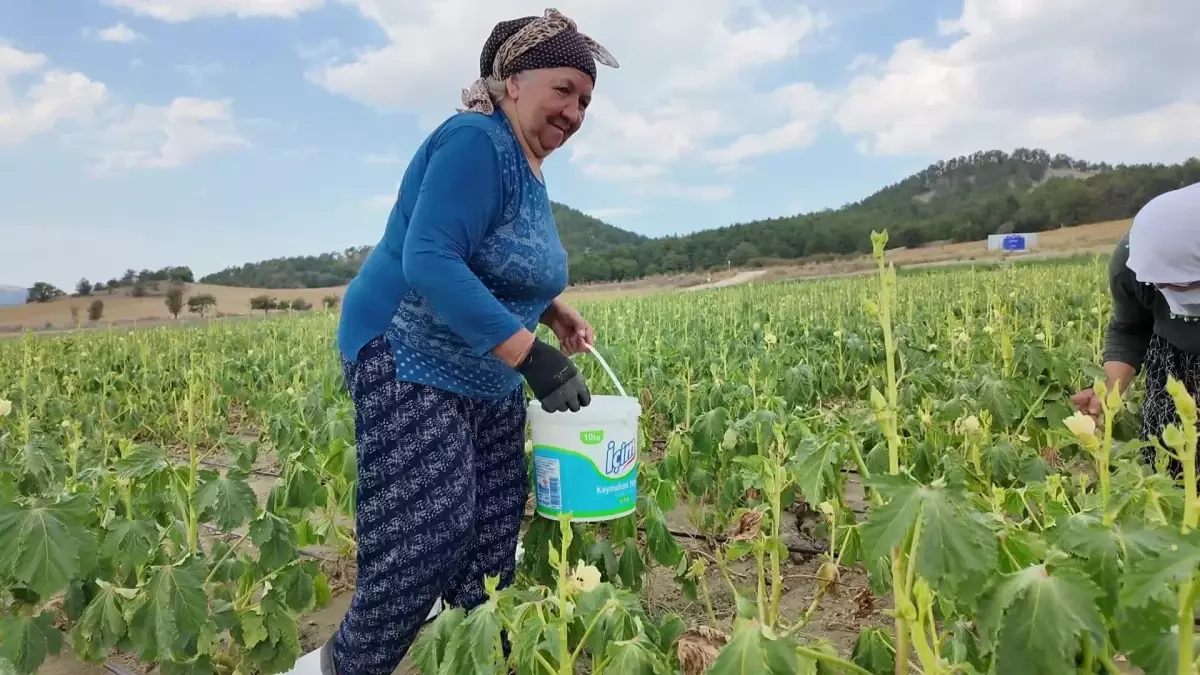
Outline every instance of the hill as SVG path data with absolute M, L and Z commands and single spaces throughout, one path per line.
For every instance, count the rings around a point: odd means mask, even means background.
M 25 303 L 28 294 L 28 290 L 24 288 L 13 286 L 0 285 L 0 307 L 4 306 L 19 305 Z
M 1066 226 L 1130 218 L 1149 200 L 1162 193 L 1200 180 L 1200 158 L 1174 165 L 1119 165 L 1095 164 L 1040 150 L 1019 149 L 1010 154 L 999 151 L 982 152 L 937 163 L 862 200 L 834 210 L 742 223 L 684 236 L 656 239 L 637 245 L 616 248 L 608 252 L 575 257 L 571 260 L 573 282 L 627 280 L 649 275 L 742 266 L 766 266 L 797 259 L 870 252 L 870 231 L 889 229 L 891 247 L 916 247 L 931 243 L 976 241 L 994 233 L 1039 232 Z
M 1153 196 L 1200 180 L 1200 159 L 1174 165 L 1117 165 L 1094 163 L 1039 149 L 1018 148 L 1011 153 L 993 150 L 941 161 L 860 201 L 836 209 L 737 224 L 687 235 L 652 239 L 616 228 L 564 205 L 552 204 L 562 240 L 570 255 L 572 284 L 630 280 L 651 276 L 721 269 L 731 266 L 765 267 L 794 260 L 868 252 L 870 231 L 888 228 L 892 247 L 916 247 L 935 242 L 971 242 L 995 233 L 1043 231 L 1066 226 L 1131 218 Z M 275 288 L 325 287 L 343 284 L 354 276 L 369 247 L 316 256 L 279 259 L 232 268 L 200 279 L 204 283 Z
M 327 253 L 323 255 L 280 258 L 233 267 L 202 277 L 200 283 L 219 285 L 279 289 L 290 288 L 322 288 L 346 284 L 352 279 L 371 250 L 370 245 L 337 253 Z M 552 209 L 563 245 L 570 256 L 593 254 L 602 255 L 620 247 L 641 245 L 651 240 L 643 236 L 617 228 L 563 204 L 552 202 Z

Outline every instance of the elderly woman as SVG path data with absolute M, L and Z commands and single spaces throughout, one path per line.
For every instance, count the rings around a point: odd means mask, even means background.
M 1165 389 L 1169 374 L 1180 380 L 1195 397 L 1200 391 L 1200 183 L 1162 194 L 1146 204 L 1136 215 L 1129 233 L 1117 246 L 1109 265 L 1113 312 L 1106 336 L 1103 365 L 1109 387 L 1117 386 L 1123 391 L 1141 369 L 1145 372 L 1145 383 L 1141 435 L 1144 440 L 1160 439 L 1163 428 L 1180 422 L 1172 399 Z M 1079 410 L 1097 417 L 1102 411 L 1100 399 L 1092 389 L 1083 390 L 1072 399 Z M 1177 476 L 1182 467 L 1173 457 L 1169 463 L 1171 472 Z M 1153 448 L 1144 455 L 1153 464 Z
M 595 336 L 587 321 L 558 297 L 567 285 L 567 258 L 558 236 L 542 174 L 542 162 L 581 128 L 597 76 L 596 61 L 616 68 L 612 56 L 554 9 L 543 15 L 498 23 L 482 51 L 479 80 L 462 95 L 466 107 L 433 131 L 411 160 L 382 238 L 346 292 L 338 335 L 346 382 L 355 406 L 359 481 L 357 497 L 358 575 L 355 595 L 340 628 L 322 651 L 322 671 L 342 675 L 390 675 L 398 666 L 438 597 L 467 609 L 484 602 L 484 575 L 499 576 L 502 586 L 512 582 L 519 529 L 527 499 L 524 381 L 545 411 L 576 411 L 590 403 L 590 392 L 568 356 L 590 346 Z M 534 335 L 539 321 L 553 329 L 562 351 Z

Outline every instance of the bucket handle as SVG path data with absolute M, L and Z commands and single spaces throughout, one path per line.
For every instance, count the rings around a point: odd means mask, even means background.
M 595 349 L 593 345 L 585 343 L 588 350 L 594 357 L 598 359 L 602 367 L 615 385 L 622 397 L 629 397 L 614 373 L 600 353 Z

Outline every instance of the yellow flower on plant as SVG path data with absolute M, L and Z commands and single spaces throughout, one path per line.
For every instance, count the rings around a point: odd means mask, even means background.
M 1098 443 L 1095 433 L 1096 431 L 1096 422 L 1094 418 L 1081 412 L 1076 412 L 1075 414 L 1064 420 L 1064 423 L 1079 440 L 1087 445 L 1092 445 Z
M 8 400 L 4 399 L 0 399 L 0 418 L 6 417 L 11 413 L 12 409 L 12 402 Z
M 573 591 L 584 592 L 588 592 L 596 588 L 601 582 L 601 573 L 595 566 L 587 565 L 581 559 L 572 573 L 569 583 Z

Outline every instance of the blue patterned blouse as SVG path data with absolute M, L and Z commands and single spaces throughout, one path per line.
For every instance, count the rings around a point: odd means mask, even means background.
M 345 293 L 338 334 L 339 350 L 351 362 L 367 342 L 384 333 L 394 349 L 398 379 L 481 399 L 496 400 L 513 392 L 521 383 L 520 375 L 489 352 L 523 326 L 532 331 L 549 305 L 567 286 L 567 256 L 559 238 L 545 185 L 535 176 L 504 114 L 499 110 L 489 115 L 469 111 L 452 116 L 425 140 L 406 170 L 384 234 Z

